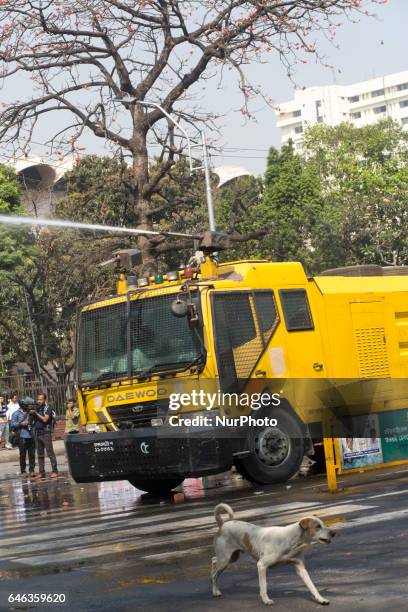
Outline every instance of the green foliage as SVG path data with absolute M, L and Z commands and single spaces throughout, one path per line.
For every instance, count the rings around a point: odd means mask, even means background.
M 67 218 L 76 221 L 84 221 L 98 223 L 124 225 L 135 225 L 134 206 L 134 190 L 132 186 L 132 175 L 124 160 L 90 155 L 81 159 L 70 172 L 67 172 L 64 178 L 66 182 L 67 194 L 57 201 L 55 208 L 56 217 Z
M 158 192 L 153 198 L 154 210 L 159 211 L 153 215 L 154 223 L 158 230 L 164 226 L 169 230 L 195 233 L 207 228 L 208 222 L 206 205 L 205 184 L 203 172 L 191 172 L 187 160 L 183 159 L 176 163 L 162 180 Z M 194 164 L 199 164 L 197 159 Z
M 279 153 L 275 148 L 270 151 L 265 176 L 264 197 L 255 211 L 258 225 L 260 219 L 269 233 L 259 246 L 262 255 L 271 255 L 274 261 L 299 260 L 304 264 L 309 273 L 316 273 L 326 268 L 363 263 L 376 263 L 382 265 L 399 265 L 408 262 L 408 213 L 406 203 L 408 199 L 408 136 L 397 122 L 387 120 L 360 128 L 346 123 L 336 126 L 316 125 L 306 129 L 302 156 L 295 153 L 292 143 L 283 146 Z
M 325 126 L 314 126 L 305 132 L 304 150 L 308 166 L 319 178 L 324 206 L 317 220 L 315 236 L 312 240 L 314 267 L 318 268 L 363 263 L 377 263 L 381 265 L 399 265 L 408 262 L 408 216 L 406 203 L 408 199 L 408 136 L 397 122 L 387 120 L 359 128 L 348 123 L 333 127 Z
M 2 225 L 0 228 L 0 279 L 4 272 L 14 270 L 16 266 L 21 265 L 25 258 L 27 246 L 33 243 L 33 239 L 28 229 Z M 0 214 L 10 214 L 19 215 L 24 214 L 24 210 L 21 204 L 20 199 L 21 193 L 19 181 L 13 169 L 0 163 Z
M 269 152 L 266 172 L 263 198 L 254 211 L 257 219 L 257 223 L 266 229 L 268 233 L 261 243 L 259 248 L 264 256 L 271 256 L 274 261 L 299 260 L 308 267 L 312 266 L 313 254 L 310 249 L 310 245 L 317 221 L 322 209 L 319 178 L 313 168 L 305 163 L 304 159 L 295 153 L 292 141 L 283 146 L 280 152 L 273 148 Z
M 261 200 L 263 187 L 261 179 L 250 176 L 242 176 L 221 187 L 215 194 L 215 206 L 217 227 L 229 234 L 247 236 L 261 228 L 262 224 L 257 221 L 256 214 L 257 208 Z M 260 256 L 260 249 L 259 240 L 246 240 L 242 242 L 233 242 L 231 247 L 228 251 L 221 254 L 221 259 L 230 261 Z
M 0 214 L 4 214 L 21 211 L 20 200 L 20 185 L 13 169 L 0 163 Z
M 29 349 L 27 342 L 27 322 L 24 316 L 24 311 L 21 307 L 22 303 L 22 289 L 19 279 L 25 267 L 30 268 L 31 260 L 35 250 L 33 234 L 26 228 L 21 229 L 13 226 L 0 225 L 0 328 L 1 352 L 0 375 L 4 365 L 26 354 Z M 20 201 L 20 183 L 13 169 L 0 163 L 0 214 L 9 214 L 20 215 L 25 213 Z

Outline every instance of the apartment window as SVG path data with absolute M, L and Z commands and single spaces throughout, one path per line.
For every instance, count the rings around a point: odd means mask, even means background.
M 295 110 L 297 111 L 293 111 L 292 116 L 295 117 L 300 117 L 301 115 L 301 110 Z
M 402 91 L 408 89 L 408 82 L 405 83 L 397 85 L 397 89 L 398 91 Z
M 384 89 L 380 89 L 371 92 L 371 97 L 376 97 L 383 96 L 384 94 Z
M 299 134 L 303 132 L 303 127 L 301 126 L 296 126 L 294 130 L 296 134 Z
M 400 101 L 399 105 L 401 108 L 408 107 L 408 99 L 402 101 Z
M 375 114 L 381 114 L 386 112 L 386 106 L 384 105 L 382 106 L 381 106 L 373 108 L 374 115 Z
M 405 117 L 401 119 L 402 126 L 403 125 L 408 125 L 408 117 Z
M 322 104 L 322 101 L 321 100 L 317 100 L 315 104 L 316 104 L 316 108 L 320 108 Z
M 324 118 L 322 118 L 324 117 L 319 115 L 317 118 L 317 122 L 319 123 L 323 123 Z
M 359 101 L 360 100 L 360 96 L 359 95 L 355 95 L 348 98 L 349 103 L 354 103 Z
M 355 112 L 351 113 L 351 118 L 354 119 L 360 119 L 362 115 L 363 114 L 359 111 L 357 112 Z

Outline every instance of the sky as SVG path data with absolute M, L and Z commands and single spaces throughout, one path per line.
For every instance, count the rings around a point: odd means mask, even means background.
M 389 0 L 388 4 L 374 7 L 377 18 L 359 17 L 359 23 L 345 23 L 337 32 L 336 40 L 339 50 L 322 37 L 317 39 L 320 49 L 325 55 L 328 63 L 334 65 L 334 70 L 327 69 L 320 64 L 312 63 L 299 67 L 296 76 L 296 83 L 301 87 L 317 86 L 335 84 L 344 85 L 408 69 L 408 40 L 407 35 L 408 13 L 408 0 Z M 214 165 L 230 164 L 242 166 L 258 174 L 264 172 L 267 152 L 270 145 L 280 147 L 280 132 L 277 127 L 274 111 L 260 102 L 255 122 L 244 124 L 240 113 L 231 112 L 224 118 L 223 141 L 228 149 L 235 147 L 240 150 L 211 156 Z M 252 66 L 250 73 L 254 81 L 264 83 L 273 100 L 278 103 L 292 99 L 294 95 L 294 85 L 287 77 L 284 69 L 277 58 L 271 58 L 267 66 Z M 229 87 L 227 102 L 231 108 L 236 107 L 239 96 Z M 255 152 L 241 149 L 260 149 Z
M 348 84 L 408 69 L 407 25 L 408 21 L 408 0 L 389 0 L 386 5 L 370 5 L 377 15 L 376 19 L 359 15 L 357 24 L 343 20 L 343 25 L 337 31 L 336 42 L 337 48 L 322 35 L 317 38 L 318 46 L 326 62 L 333 65 L 332 70 L 310 59 L 308 65 L 300 64 L 294 78 L 298 87 L 335 84 Z M 212 166 L 227 165 L 243 166 L 255 174 L 262 174 L 265 169 L 267 152 L 270 146 L 280 147 L 280 133 L 276 126 L 276 118 L 273 109 L 260 99 L 252 104 L 255 120 L 246 121 L 238 110 L 243 105 L 236 82 L 230 73 L 221 88 L 217 87 L 218 82 L 215 78 L 202 84 L 204 110 L 221 112 L 220 131 L 217 137 L 223 151 L 211 153 Z M 278 57 L 268 54 L 266 64 L 252 63 L 247 73 L 251 82 L 261 84 L 264 91 L 277 104 L 293 98 L 295 85 L 288 77 Z M 43 122 L 36 133 L 36 141 L 43 144 L 51 134 L 50 129 L 58 125 L 59 117 L 55 116 Z M 99 139 L 85 138 L 86 153 L 106 154 Z M 21 85 L 17 81 L 2 92 L 1 98 L 9 100 L 19 96 Z M 32 153 L 46 157 L 46 147 L 33 144 Z

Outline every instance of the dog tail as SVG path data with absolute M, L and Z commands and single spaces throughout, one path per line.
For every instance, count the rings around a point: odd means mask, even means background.
M 226 520 L 232 520 L 234 517 L 234 513 L 231 507 L 228 505 L 224 503 L 220 503 L 215 507 L 214 511 L 215 519 L 220 529 L 224 523 L 221 514 L 224 512 L 228 514 L 228 519 Z

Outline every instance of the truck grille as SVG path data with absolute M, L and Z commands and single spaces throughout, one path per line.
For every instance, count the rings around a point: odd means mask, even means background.
M 110 406 L 107 410 L 112 422 L 120 429 L 132 429 L 151 426 L 151 419 L 156 418 L 162 418 L 164 423 L 167 414 L 168 406 L 168 401 L 153 401 L 155 402 L 136 403 L 114 406 Z

